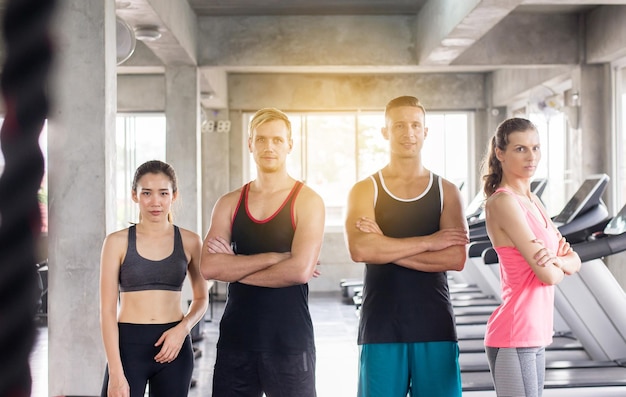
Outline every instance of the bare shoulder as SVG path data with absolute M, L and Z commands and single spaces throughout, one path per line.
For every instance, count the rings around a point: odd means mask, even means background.
M 450 181 L 442 177 L 440 177 L 440 178 L 442 182 L 442 187 L 444 195 L 444 199 L 451 197 L 458 198 L 460 198 L 460 191 L 457 185 Z
M 239 201 L 242 192 L 243 186 L 237 189 L 225 194 L 218 199 L 214 205 L 214 209 L 223 212 L 228 210 L 232 213 L 237 205 Z
M 199 258 L 199 255 L 201 255 L 202 245 L 202 240 L 198 234 L 190 230 L 179 227 L 179 232 L 180 230 L 184 250 L 186 254 L 190 256 L 188 259 L 190 264 L 195 258 Z
M 515 198 L 510 194 L 505 192 L 498 192 L 493 194 L 486 200 L 485 205 L 485 209 L 489 214 L 494 215 L 498 215 L 499 214 L 504 215 L 508 214 L 519 207 L 517 203 Z
M 230 192 L 225 194 L 218 199 L 218 202 L 227 203 L 236 203 L 238 202 L 242 192 L 243 188 L 244 187 L 240 187 L 240 188 L 234 190 Z
M 111 263 L 112 258 L 116 264 L 120 264 L 128 248 L 128 228 L 127 228 L 108 234 L 103 242 L 101 255 L 102 263 Z
M 112 247 L 126 247 L 128 239 L 128 232 L 129 228 L 125 228 L 111 233 L 107 235 L 104 241 L 104 245 Z
M 359 197 L 363 197 L 365 195 L 369 196 L 373 196 L 375 188 L 374 182 L 369 176 L 355 183 L 351 189 L 351 195 L 355 195 Z
M 321 196 L 313 189 L 304 183 L 300 191 L 299 195 L 308 199 L 321 199 Z
M 322 197 L 314 190 L 310 187 L 304 184 L 298 194 L 296 201 L 297 205 L 305 205 L 305 210 L 314 209 L 324 208 L 324 203 Z
M 180 227 L 179 226 L 179 231 L 180 231 L 183 242 L 185 245 L 189 243 L 190 244 L 195 243 L 200 241 L 200 236 L 196 233 L 190 230 Z
M 442 182 L 442 186 L 444 190 L 450 190 L 459 191 L 458 186 L 452 182 L 445 178 L 441 177 L 440 178 Z

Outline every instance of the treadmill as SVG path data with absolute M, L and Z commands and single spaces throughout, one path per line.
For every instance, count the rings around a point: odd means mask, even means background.
M 581 342 L 594 360 L 609 360 L 626 366 L 626 294 L 601 259 L 602 257 L 621 252 L 626 250 L 626 205 L 620 211 L 606 226 L 603 233 L 586 242 L 575 244 L 572 247 L 579 255 L 583 264 L 579 273 L 568 277 L 556 287 L 560 293 L 558 303 L 555 297 L 555 305 L 568 313 L 567 318 L 573 333 Z

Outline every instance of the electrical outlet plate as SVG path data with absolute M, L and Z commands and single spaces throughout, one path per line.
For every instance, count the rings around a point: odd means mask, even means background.
M 202 128 L 203 132 L 211 133 L 215 131 L 216 127 L 216 122 L 213 120 L 206 120 L 203 124 Z
M 229 120 L 221 120 L 217 122 L 217 132 L 220 133 L 227 133 L 231 130 L 230 129 L 231 124 Z

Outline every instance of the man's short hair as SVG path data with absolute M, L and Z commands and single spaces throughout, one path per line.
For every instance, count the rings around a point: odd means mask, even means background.
M 413 96 L 401 96 L 396 98 L 395 98 L 388 102 L 385 109 L 385 118 L 387 118 L 390 110 L 399 107 L 407 106 L 414 107 L 421 109 L 425 117 L 426 113 L 425 107 L 421 103 L 419 99 Z
M 251 138 L 254 130 L 264 123 L 271 121 L 280 120 L 284 122 L 287 128 L 288 132 L 288 139 L 290 140 L 292 136 L 291 124 L 286 114 L 280 110 L 275 108 L 264 108 L 257 111 L 252 118 L 249 125 L 249 137 Z

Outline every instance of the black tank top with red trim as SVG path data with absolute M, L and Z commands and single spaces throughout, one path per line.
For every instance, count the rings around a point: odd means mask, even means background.
M 304 284 L 281 288 L 273 288 L 253 286 L 233 281 L 228 287 L 228 295 L 224 313 L 220 323 L 220 334 L 217 348 L 252 351 L 294 353 L 314 349 L 313 327 L 308 306 L 308 284 Z M 290 252 L 295 229 L 293 214 L 296 197 L 303 185 L 302 182 L 297 182 L 280 208 L 269 218 L 262 220 L 253 219 L 248 210 L 248 200 L 249 184 L 244 185 L 232 223 L 231 243 L 237 255 L 251 255 L 268 252 Z

